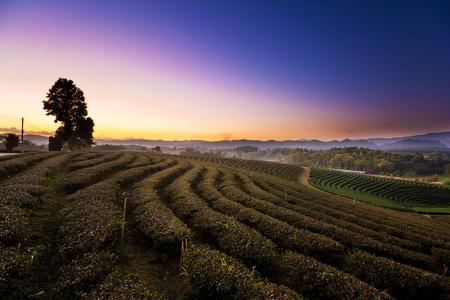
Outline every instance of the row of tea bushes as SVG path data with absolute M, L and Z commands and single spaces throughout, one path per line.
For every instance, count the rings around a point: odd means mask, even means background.
M 319 212 L 323 214 L 348 221 L 373 230 L 406 240 L 407 242 L 403 244 L 405 248 L 416 249 L 425 253 L 432 247 L 440 247 L 444 246 L 450 250 L 450 246 L 445 246 L 448 242 L 449 238 L 442 234 L 446 230 L 437 230 L 435 222 L 432 227 L 424 226 L 428 220 L 424 219 L 420 220 L 421 226 L 417 226 L 419 216 L 415 215 L 409 215 L 394 211 L 392 211 L 387 216 L 396 215 L 398 218 L 387 218 L 386 209 L 362 203 L 358 203 L 356 207 L 350 200 L 331 195 L 324 197 L 320 197 L 320 192 L 315 191 L 311 188 L 307 189 L 301 186 L 287 182 L 281 182 L 273 177 L 270 181 L 258 176 L 257 185 L 265 183 L 264 188 L 274 194 L 280 195 L 282 199 L 286 195 L 289 203 L 299 206 L 298 210 L 303 209 L 302 213 L 307 214 L 314 218 L 321 216 L 312 215 L 313 212 Z M 412 242 L 410 247 L 405 245 Z M 311 195 L 318 195 L 313 198 Z M 413 244 L 417 245 L 415 248 Z
M 4 181 L 0 188 L 0 243 L 7 245 L 11 245 L 22 242 L 29 236 L 29 213 L 27 209 L 34 207 L 40 202 L 43 194 L 47 175 L 69 158 L 68 155 L 61 155 L 54 157 L 54 155 L 47 155 L 47 160 L 42 160 L 34 166 L 27 169 L 23 172 Z
M 347 255 L 339 257 L 340 263 L 340 268 L 342 263 L 346 266 L 344 269 L 351 274 L 371 284 L 380 282 L 384 283 L 374 285 L 383 290 L 389 289 L 388 282 L 392 282 L 392 286 L 390 290 L 393 296 L 403 295 L 415 299 L 421 299 L 416 295 L 422 295 L 433 290 L 435 295 L 442 295 L 441 279 L 439 276 L 395 262 L 382 257 L 377 257 L 358 250 L 357 254 L 366 253 L 366 256 L 358 255 Z M 253 214 L 250 209 L 243 210 L 238 203 L 231 202 L 224 198 L 214 187 L 221 176 L 217 168 L 213 169 L 209 168 L 205 175 L 205 179 L 198 185 L 198 189 L 204 198 L 209 200 L 211 204 L 214 208 L 232 215 L 238 220 L 248 225 L 245 218 L 242 218 L 240 212 L 244 211 L 250 216 L 246 219 L 253 222 L 258 222 L 264 218 L 255 216 L 251 218 Z M 371 263 L 376 270 L 369 272 L 366 266 Z M 257 230 L 266 235 L 266 231 L 261 229 L 265 226 L 261 225 Z M 271 238 L 281 246 L 283 246 L 283 242 Z M 373 263 L 373 261 L 378 261 L 383 262 L 378 264 Z M 384 274 L 390 274 L 390 276 L 385 278 Z M 281 225 L 272 228 L 283 228 Z M 441 287 L 441 290 L 436 290 L 435 287 Z M 261 223 L 271 224 L 267 221 Z M 302 252 L 292 248 L 288 248 L 300 252 Z M 361 276 L 361 274 L 366 274 L 366 276 Z M 226 182 L 225 180 L 222 185 Z
M 90 293 L 82 293 L 82 299 L 140 299 L 155 300 L 164 299 L 166 298 L 151 290 L 140 278 L 133 274 L 124 274 L 118 271 L 112 271 L 102 283 L 97 285 Z
M 238 180 L 249 194 L 259 196 L 259 198 L 281 207 L 285 208 L 291 211 L 308 215 L 316 220 L 321 220 L 328 225 L 328 228 L 320 233 L 326 234 L 345 245 L 350 246 L 361 247 L 361 249 L 369 250 L 373 253 L 395 259 L 406 263 L 410 263 L 420 267 L 430 267 L 430 257 L 425 254 L 416 252 L 401 248 L 384 234 L 380 233 L 344 220 L 339 219 L 315 212 L 307 212 L 303 206 L 293 205 L 264 191 L 260 190 L 249 178 L 241 174 L 235 174 Z M 411 246 L 410 242 L 400 239 L 394 239 L 401 245 Z M 288 213 L 279 214 L 280 218 L 284 218 Z M 272 214 L 276 211 L 274 208 L 269 208 Z M 258 202 L 258 200 L 253 199 L 251 203 Z M 353 241 L 357 238 L 358 242 Z M 271 207 L 268 203 L 267 206 Z
M 113 253 L 106 251 L 87 252 L 82 256 L 72 260 L 66 265 L 61 268 L 59 277 L 52 292 L 53 297 L 59 299 L 65 299 L 68 297 L 78 299 L 164 299 L 159 295 L 152 291 L 136 276 L 133 274 L 122 273 L 117 270 L 118 257 Z
M 420 245 L 404 239 L 397 238 L 375 231 L 370 228 L 345 220 L 341 213 L 337 218 L 331 217 L 328 209 L 325 213 L 309 209 L 307 203 L 302 202 L 297 199 L 290 199 L 293 197 L 287 195 L 287 192 L 283 193 L 279 190 L 278 193 L 269 187 L 265 186 L 259 181 L 253 181 L 247 176 L 240 174 L 238 178 L 246 192 L 253 197 L 270 202 L 274 204 L 300 213 L 316 219 L 322 220 L 330 224 L 343 228 L 345 228 L 353 232 L 384 242 L 393 243 L 407 248 L 411 248 L 414 250 L 418 250 Z M 266 190 L 263 190 L 260 185 L 264 186 Z M 344 217 L 352 217 L 348 215 Z M 272 192 L 268 192 L 269 189 Z
M 41 153 L 23 154 L 12 156 L 12 158 L 0 161 L 0 181 L 8 177 L 18 173 L 30 167 L 36 163 L 51 157 L 55 155 L 55 153 L 51 153 L 45 152 L 46 153 Z
M 154 155 L 147 155 L 143 153 L 136 153 L 137 157 L 135 161 L 127 166 L 129 167 L 127 168 L 133 168 L 143 166 L 148 166 L 161 162 L 165 160 L 165 158 Z
M 92 194 L 82 191 L 78 194 L 72 197 L 72 201 L 58 214 L 61 221 L 60 234 L 62 242 L 61 251 L 68 257 L 78 256 L 90 251 L 94 251 L 112 246 L 118 242 L 121 226 L 121 209 L 112 202 L 115 198 L 115 184 L 110 182 L 100 182 L 94 186 L 88 187 Z
M 65 161 L 70 157 L 66 154 L 59 155 L 46 153 L 44 154 L 20 155 L 3 162 L 9 162 L 11 167 L 13 164 L 18 169 L 8 169 L 8 172 L 16 173 L 23 171 L 15 176 L 8 173 L 8 179 L 4 181 L 0 188 L 0 295 L 20 289 L 20 282 L 15 279 L 26 277 L 32 263 L 32 254 L 27 246 L 21 246 L 29 241 L 33 228 L 32 229 L 31 209 L 37 207 L 40 203 L 45 190 L 46 181 L 46 177 Z
M 286 274 L 280 282 L 278 278 L 270 278 L 275 282 L 282 285 L 287 285 L 293 282 L 289 287 L 302 295 L 307 295 L 316 298 L 332 299 L 341 297 L 350 290 L 350 296 L 342 299 L 354 299 L 355 295 L 363 294 L 367 296 L 366 299 L 379 299 L 381 294 L 386 299 L 390 297 L 357 279 L 345 273 L 310 258 L 299 255 L 287 256 L 270 240 L 266 238 L 257 231 L 244 225 L 233 217 L 227 216 L 209 208 L 206 204 L 201 204 L 202 200 L 193 191 L 191 185 L 196 183 L 203 174 L 202 168 L 195 168 L 186 173 L 172 183 L 167 189 L 167 201 L 172 202 L 172 196 L 185 200 L 184 205 L 170 205 L 178 216 L 186 221 L 195 233 L 199 233 L 204 239 L 209 241 L 225 253 L 241 261 L 249 268 L 254 268 L 264 276 L 271 277 L 279 271 Z M 334 274 L 331 279 L 316 280 L 323 275 L 326 269 Z M 285 266 L 291 266 L 289 270 Z
M 302 167 L 297 165 L 285 164 L 273 162 L 269 162 L 256 160 L 251 160 L 231 158 L 227 158 L 207 157 L 202 156 L 198 157 L 192 156 L 191 159 L 195 159 L 204 162 L 222 165 L 236 168 L 242 170 L 244 169 L 249 171 L 269 174 L 274 176 L 288 180 L 297 181 L 299 177 L 304 171 Z
M 336 196 L 330 195 L 326 198 L 318 197 L 313 201 L 306 201 L 300 198 L 305 191 L 309 193 L 321 193 L 310 189 L 303 189 L 299 185 L 294 186 L 287 182 L 280 183 L 277 179 L 268 180 L 258 175 L 257 186 L 264 182 L 263 188 L 282 199 L 287 189 L 287 199 L 289 203 L 295 205 L 294 210 L 316 219 L 330 220 L 332 217 L 340 221 L 345 220 L 378 232 L 379 237 L 377 239 L 382 241 L 386 244 L 392 244 L 396 246 L 389 248 L 395 249 L 397 245 L 409 250 L 417 251 L 417 253 L 402 250 L 387 256 L 394 258 L 404 254 L 407 256 L 400 260 L 405 263 L 411 263 L 419 267 L 423 266 L 435 272 L 441 273 L 443 264 L 448 263 L 450 244 L 445 240 L 449 237 L 444 235 L 448 227 L 445 223 L 440 224 L 419 215 L 391 211 L 387 214 L 386 209 L 372 206 L 364 203 L 352 204 L 352 202 Z M 397 217 L 385 218 L 393 215 Z M 386 235 L 385 239 L 379 238 Z M 418 259 L 418 264 L 414 262 Z
M 70 157 L 70 154 L 63 154 L 55 157 L 51 157 L 38 163 L 34 166 L 19 174 L 4 181 L 0 188 L 0 196 L 3 204 L 13 204 L 23 208 L 26 207 L 30 208 L 40 201 L 40 197 L 42 196 L 46 180 L 48 175 Z
M 70 173 L 67 179 L 64 184 L 64 186 L 67 190 L 72 191 L 85 187 L 95 182 L 102 180 L 106 176 L 111 173 L 125 168 L 128 164 L 132 163 L 135 157 L 132 153 L 121 153 L 116 159 L 108 162 L 103 163 L 90 167 L 81 169 Z
M 446 207 L 450 199 L 450 190 L 444 186 L 434 185 L 411 181 L 389 179 L 349 173 L 339 171 L 316 168 L 311 168 L 310 183 L 319 188 L 341 195 L 353 197 L 357 197 L 363 201 L 368 197 L 376 197 L 386 199 L 407 209 L 408 207 L 427 205 L 439 207 Z
M 93 152 L 95 153 L 87 153 L 82 155 L 78 159 L 78 157 L 74 159 L 72 163 L 68 166 L 69 171 L 73 171 L 86 168 L 95 166 L 103 163 L 112 161 L 118 159 L 121 155 L 122 154 L 118 152 L 104 153 L 97 153 Z
M 332 256 L 338 255 L 344 253 L 344 247 L 340 244 L 325 236 L 291 226 L 286 223 L 250 208 L 248 208 L 236 202 L 227 199 L 214 187 L 216 184 L 216 179 L 219 175 L 218 168 L 208 168 L 204 178 L 197 188 L 201 193 L 203 198 L 216 210 L 222 213 L 233 216 L 239 221 L 255 229 L 276 243 L 282 248 L 294 250 L 299 252 L 317 257 L 331 259 Z
M 394 297 L 400 299 L 441 299 L 442 295 L 450 295 L 450 281 L 442 276 L 431 273 L 384 258 L 375 256 L 363 251 L 356 251 L 348 256 L 347 260 L 342 267 L 345 270 L 360 279 L 366 282 L 370 282 L 375 287 L 381 290 L 385 290 Z
M 233 218 L 217 212 L 209 208 L 206 203 L 196 196 L 190 188 L 190 184 L 197 178 L 201 170 L 196 167 L 184 174 L 167 187 L 167 197 L 170 207 L 180 219 L 184 220 L 188 225 L 192 229 L 217 245 L 224 251 L 233 256 L 241 260 L 248 265 L 258 265 L 263 264 L 274 255 L 276 249 L 275 244 L 262 236 L 259 232 L 244 225 Z
M 121 217 L 121 208 L 114 203 L 121 197 L 118 193 L 121 187 L 140 180 L 147 175 L 147 167 L 137 167 L 116 173 L 108 179 L 91 185 L 68 196 L 69 203 L 60 213 L 61 225 L 60 229 L 62 238 L 64 242 L 62 248 L 63 252 L 67 252 L 72 254 L 81 253 L 84 251 L 91 251 L 104 248 L 104 245 L 114 241 L 114 236 L 118 236 L 118 230 L 120 230 Z M 127 162 L 131 162 L 130 157 L 127 156 L 112 162 L 124 168 Z M 96 166 L 104 170 L 102 165 Z
M 23 209 L 18 206 L 10 204 L 8 205 L 0 203 L 0 244 L 10 246 L 25 241 L 29 235 L 29 214 Z
M 281 255 L 280 260 L 276 265 L 276 267 L 270 277 L 275 283 L 282 284 L 296 291 L 301 292 L 304 297 L 311 299 L 393 299 L 387 293 L 380 291 L 366 283 L 346 273 L 335 268 L 321 263 L 313 259 L 291 251 L 287 251 Z
M 215 298 L 222 299 L 286 299 L 303 299 L 298 294 L 283 286 L 276 285 L 258 277 L 257 272 L 251 271 L 235 259 L 216 250 L 212 250 L 208 247 L 203 245 L 193 245 L 183 252 L 182 266 L 197 290 L 197 297 L 203 299 L 211 299 Z
M 133 214 L 135 219 L 143 233 L 151 240 L 156 247 L 167 253 L 179 252 L 179 246 L 183 240 L 190 239 L 191 234 L 189 228 L 180 220 L 172 212 L 161 200 L 157 192 L 156 187 L 161 185 L 165 181 L 180 174 L 189 167 L 187 164 L 175 164 L 175 161 L 165 161 L 152 165 L 152 171 L 156 172 L 144 180 L 139 183 L 131 193 L 135 208 Z
M 167 188 L 167 195 L 170 200 L 170 207 L 180 215 L 184 219 L 189 218 L 196 212 L 207 208 L 207 205 L 200 199 L 196 195 L 192 193 L 191 188 L 191 184 L 199 178 L 201 173 L 203 172 L 202 168 L 195 164 L 194 167 L 172 182 Z
M 60 211 L 59 216 L 61 222 L 60 229 L 60 238 L 62 242 L 60 251 L 68 262 L 60 269 L 61 275 L 56 285 L 55 293 L 58 297 L 66 295 L 74 295 L 78 298 L 95 299 L 113 298 L 122 295 L 128 298 L 147 299 L 161 299 L 158 295 L 145 286 L 138 278 L 131 274 L 124 274 L 117 271 L 117 252 L 122 220 L 122 209 L 116 203 L 120 199 L 119 191 L 123 186 L 140 180 L 148 175 L 148 167 L 136 167 L 115 173 L 107 180 L 101 181 L 76 192 L 68 197 L 69 202 L 64 209 Z

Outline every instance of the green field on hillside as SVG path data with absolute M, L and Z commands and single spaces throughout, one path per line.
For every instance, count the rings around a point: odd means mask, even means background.
M 450 190 L 449 186 L 424 183 L 413 181 L 400 180 L 349 173 L 341 171 L 317 168 L 311 168 L 310 178 L 309 182 L 314 186 L 325 191 L 326 191 L 353 199 L 373 204 L 402 210 L 427 214 L 450 214 Z
M 12 156 L 0 159 L 0 298 L 9 299 L 304 299 L 447 299 L 450 289 L 448 274 L 444 277 L 444 266 L 450 265 L 450 216 L 426 216 L 393 210 L 365 203 L 354 204 L 351 200 L 318 190 L 298 182 L 305 169 L 294 165 L 250 160 L 154 154 L 143 152 L 48 152 Z M 126 203 L 125 224 L 123 212 Z

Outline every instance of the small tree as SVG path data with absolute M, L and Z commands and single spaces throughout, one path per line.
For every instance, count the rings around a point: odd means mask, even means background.
M 154 152 L 158 153 L 162 153 L 161 147 L 159 146 L 158 146 L 151 148 L 151 151 Z
M 62 147 L 62 143 L 61 139 L 57 136 L 53 136 L 49 137 L 49 151 L 61 151 Z
M 10 152 L 14 152 L 14 148 L 19 146 L 19 137 L 16 135 L 11 133 L 7 135 L 5 146 L 6 144 L 6 149 L 12 151 Z
M 10 152 L 14 152 L 14 147 L 15 149 L 18 145 L 19 147 L 19 137 L 13 133 L 10 133 L 6 138 L 6 144 L 5 142 L 6 148 L 6 149 L 12 151 Z
M 445 172 L 448 177 L 450 177 L 450 164 L 447 164 L 446 167 Z

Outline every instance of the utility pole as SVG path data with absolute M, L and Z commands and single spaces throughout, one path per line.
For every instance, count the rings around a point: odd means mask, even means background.
M 24 124 L 24 119 L 22 116 L 22 129 L 21 133 L 22 147 L 22 154 L 24 151 L 24 138 L 23 140 L 24 132 L 24 128 L 23 130 Z

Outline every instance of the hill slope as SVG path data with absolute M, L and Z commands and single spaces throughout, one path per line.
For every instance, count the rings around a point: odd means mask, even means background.
M 442 278 L 443 264 L 448 265 L 450 256 L 450 218 L 439 216 L 429 217 L 394 211 L 363 203 L 355 204 L 346 199 L 328 194 L 300 184 L 298 180 L 304 170 L 298 166 L 266 162 L 200 157 L 189 157 L 135 153 L 72 153 L 29 154 L 3 158 L 0 162 L 0 255 L 2 262 L 0 273 L 0 297 L 15 299 L 40 294 L 36 297 L 103 298 L 110 296 L 143 299 L 233 298 L 246 299 L 337 299 L 400 299 L 445 298 L 448 294 L 448 278 Z M 124 197 L 128 200 L 123 251 L 121 243 Z

